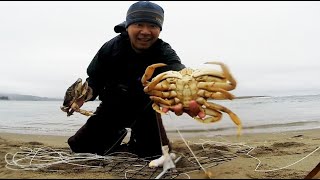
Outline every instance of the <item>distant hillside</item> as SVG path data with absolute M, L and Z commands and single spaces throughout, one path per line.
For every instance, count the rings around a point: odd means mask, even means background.
M 244 99 L 251 98 L 264 97 L 272 97 L 270 96 L 239 96 L 234 99 Z
M 55 98 L 41 97 L 29 95 L 14 94 L 0 93 L 0 97 L 6 97 L 8 98 L 0 99 L 1 100 L 9 100 L 26 101 L 61 101 L 64 99 Z
M 8 96 L 0 96 L 0 100 L 9 100 Z

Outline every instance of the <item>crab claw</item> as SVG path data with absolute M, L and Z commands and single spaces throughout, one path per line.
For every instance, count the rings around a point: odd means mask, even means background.
M 152 76 L 156 68 L 160 67 L 167 66 L 166 64 L 162 63 L 156 63 L 158 64 L 154 64 L 147 67 L 144 74 L 141 79 L 141 84 L 142 82 L 143 86 L 146 86 L 147 80 L 149 80 Z
M 155 78 L 156 79 L 148 84 L 145 83 L 144 86 L 145 86 L 144 91 L 145 92 L 147 93 L 148 92 L 152 90 L 152 88 L 153 90 L 155 86 L 162 80 L 164 76 L 166 76 L 165 72 L 164 74 L 161 74 Z
M 60 109 L 65 112 L 69 112 L 68 111 L 70 108 L 71 107 L 60 106 Z

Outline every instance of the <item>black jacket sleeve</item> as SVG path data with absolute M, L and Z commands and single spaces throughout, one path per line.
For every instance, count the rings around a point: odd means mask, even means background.
M 92 61 L 90 63 L 87 69 L 87 72 L 88 76 L 86 80 L 87 80 L 89 87 L 91 87 L 92 91 L 92 98 L 88 100 L 91 101 L 92 101 L 96 99 L 100 91 L 102 90 L 103 86 L 102 81 L 99 79 L 104 76 L 100 75 L 102 74 L 102 69 L 101 71 L 102 64 L 101 66 L 102 62 L 98 60 L 101 55 L 101 48 L 94 57 Z
M 109 63 L 111 58 L 110 57 L 112 53 L 114 53 L 112 50 L 114 46 L 115 42 L 119 37 L 120 36 L 117 36 L 112 39 L 104 44 L 99 50 L 96 54 L 93 59 L 90 63 L 87 69 L 87 71 L 88 79 L 87 77 L 88 84 L 92 89 L 92 93 L 93 97 L 89 100 L 95 100 L 100 93 L 102 92 L 106 85 L 107 80 L 106 78 L 110 77 L 106 73 L 110 72 L 106 68 L 112 66 L 108 66 L 107 63 Z
M 160 58 L 161 62 L 162 62 L 168 65 L 167 66 L 161 67 L 156 69 L 154 75 L 156 75 L 163 72 L 171 70 L 178 71 L 183 69 L 184 67 L 185 69 L 185 65 L 181 63 L 181 61 L 179 57 L 176 53 L 174 49 L 167 43 L 161 40 L 161 53 Z

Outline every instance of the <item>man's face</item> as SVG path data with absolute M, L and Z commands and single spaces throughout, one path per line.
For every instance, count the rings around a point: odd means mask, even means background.
M 160 32 L 160 27 L 152 23 L 142 22 L 137 22 L 139 23 L 134 23 L 128 26 L 127 30 L 128 32 L 131 43 L 132 48 L 137 52 L 139 53 L 149 48 L 155 43 L 159 36 L 161 31 Z

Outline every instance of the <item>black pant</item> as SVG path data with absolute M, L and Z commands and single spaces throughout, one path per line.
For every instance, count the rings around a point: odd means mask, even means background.
M 90 117 L 87 121 L 76 133 L 68 139 L 68 143 L 73 152 L 80 153 L 95 153 L 101 155 L 105 155 L 113 152 L 117 150 L 127 133 L 126 128 L 131 128 L 131 135 L 129 145 L 133 153 L 141 157 L 153 157 L 162 155 L 161 145 L 168 145 L 169 141 L 166 135 L 162 122 L 161 116 L 153 110 L 150 104 L 140 112 L 136 110 L 130 110 L 131 106 L 127 108 L 112 106 L 107 107 L 101 103 L 94 115 Z

